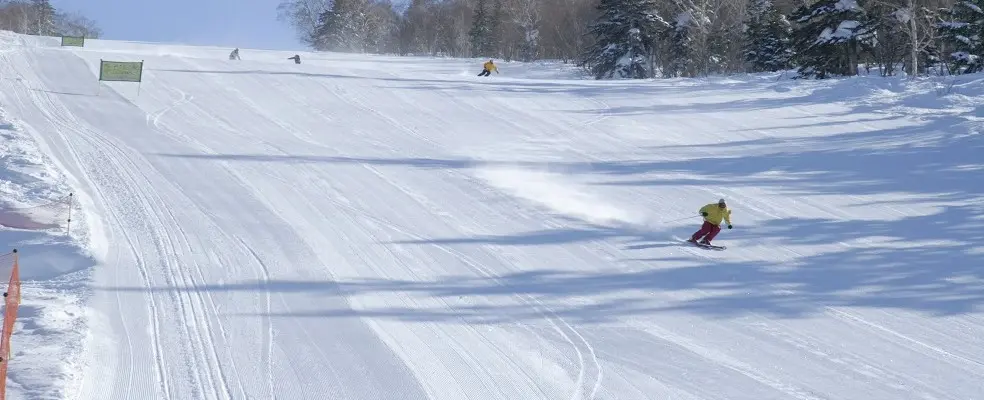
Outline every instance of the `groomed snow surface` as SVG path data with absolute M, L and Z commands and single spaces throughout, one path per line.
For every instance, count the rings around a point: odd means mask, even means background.
M 558 64 L 500 63 L 501 74 L 477 78 L 481 61 L 303 53 L 300 66 L 286 59 L 294 53 L 242 49 L 242 61 L 227 60 L 230 49 L 91 40 L 82 48 L 59 48 L 57 39 L 3 34 L 0 61 L 2 195 L 4 204 L 29 207 L 74 192 L 78 205 L 71 232 L 0 230 L 5 246 L 21 249 L 25 296 L 14 335 L 8 394 L 10 399 L 749 399 L 980 399 L 984 391 L 984 75 L 908 80 L 872 77 L 805 82 L 774 74 L 691 80 L 591 81 Z M 700 224 L 696 209 L 723 196 L 734 211 L 734 230 L 723 230 L 715 242 L 729 248 L 711 252 L 682 243 Z M 99 60 L 145 61 L 144 83 L 97 83 Z

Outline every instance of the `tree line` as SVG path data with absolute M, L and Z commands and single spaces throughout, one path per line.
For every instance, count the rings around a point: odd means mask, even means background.
M 491 58 L 528 61 L 550 59 L 578 63 L 598 79 L 617 78 L 693 77 L 732 73 L 775 71 L 796 68 L 800 77 L 821 78 L 876 72 L 883 75 L 941 73 L 973 73 L 984 69 L 984 0 L 510 0 L 413 0 L 401 10 L 388 0 L 286 0 L 278 7 L 279 17 L 294 27 L 303 43 L 316 50 L 388 54 Z
M 590 41 L 585 35 L 587 25 L 595 13 L 595 4 L 588 0 L 412 0 L 399 9 L 388 0 L 286 0 L 278 8 L 280 18 L 292 26 L 303 43 L 317 50 L 409 55 L 423 55 L 457 57 L 482 57 L 509 60 L 557 59 L 574 62 Z
M 102 33 L 95 22 L 77 13 L 68 13 L 59 11 L 51 4 L 50 0 L 0 0 L 0 30 L 5 30 L 23 34 L 46 36 L 83 36 L 87 38 L 99 38 Z

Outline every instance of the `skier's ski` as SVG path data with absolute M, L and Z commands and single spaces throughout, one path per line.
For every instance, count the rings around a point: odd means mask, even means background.
M 684 238 L 673 235 L 673 239 L 689 244 L 699 247 L 712 250 L 724 250 L 728 247 L 725 246 L 713 245 L 706 245 L 694 242 L 691 242 L 688 238 Z
M 691 242 L 688 240 L 683 240 L 686 242 L 702 248 L 714 250 L 720 250 L 718 251 L 724 250 L 728 247 L 722 246 L 710 244 L 702 244 L 698 242 Z

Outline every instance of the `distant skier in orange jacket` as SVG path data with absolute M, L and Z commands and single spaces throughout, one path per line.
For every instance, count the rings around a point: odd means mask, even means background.
M 496 66 L 494 65 L 493 60 L 490 59 L 489 61 L 483 64 L 483 71 L 478 74 L 478 76 L 488 76 L 490 75 L 492 71 L 494 71 L 498 74 L 499 72 Z

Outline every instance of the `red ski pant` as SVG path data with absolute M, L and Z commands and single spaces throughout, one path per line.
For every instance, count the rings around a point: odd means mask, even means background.
M 697 241 L 703 238 L 709 242 L 713 240 L 720 231 L 721 230 L 720 226 L 711 223 L 707 221 L 705 221 L 702 226 L 701 229 L 694 233 L 692 237 L 693 240 Z

